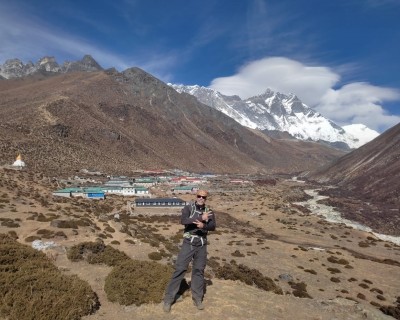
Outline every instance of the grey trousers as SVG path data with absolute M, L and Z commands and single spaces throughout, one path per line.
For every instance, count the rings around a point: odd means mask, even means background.
M 207 245 L 199 246 L 191 246 L 191 244 L 185 240 L 179 253 L 176 261 L 175 270 L 167 287 L 164 299 L 164 302 L 173 304 L 176 294 L 178 293 L 180 285 L 187 271 L 189 264 L 193 258 L 191 281 L 191 285 L 192 299 L 196 301 L 202 301 L 204 293 L 204 271 L 207 259 Z

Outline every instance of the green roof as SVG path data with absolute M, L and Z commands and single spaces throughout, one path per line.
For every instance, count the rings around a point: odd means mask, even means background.
M 81 189 L 80 188 L 64 188 L 66 189 L 62 189 L 54 191 L 55 192 L 59 193 L 63 193 L 78 192 L 76 191 Z
M 137 178 L 136 180 L 135 178 L 135 183 L 152 183 L 156 181 L 156 179 L 146 178 Z
M 175 190 L 191 190 L 195 187 L 191 186 L 178 186 L 173 188 Z
M 83 192 L 88 193 L 100 193 L 105 192 L 101 189 L 103 188 L 97 187 L 89 187 L 87 188 L 83 188 Z
M 147 188 L 139 186 L 138 186 L 134 188 L 136 189 L 135 190 L 145 191 L 149 190 Z
M 87 193 L 103 193 L 104 191 L 99 187 L 85 187 L 81 188 L 77 187 L 70 187 L 72 188 L 67 188 L 54 191 L 54 192 L 59 193 L 69 193 L 71 192 L 76 193 L 80 192 Z

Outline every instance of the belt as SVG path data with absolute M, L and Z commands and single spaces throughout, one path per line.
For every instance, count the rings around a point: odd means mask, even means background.
M 187 239 L 191 239 L 190 242 L 192 244 L 194 239 L 196 238 L 200 238 L 200 240 L 203 247 L 204 243 L 204 237 L 197 235 L 193 235 L 188 232 L 185 232 L 183 235 L 183 237 Z

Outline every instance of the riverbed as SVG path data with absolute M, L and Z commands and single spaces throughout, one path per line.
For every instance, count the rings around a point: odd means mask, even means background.
M 330 197 L 326 196 L 319 195 L 319 189 L 308 189 L 303 191 L 312 198 L 306 201 L 302 202 L 297 202 L 294 204 L 303 206 L 310 210 L 312 214 L 322 216 L 327 221 L 334 223 L 341 223 L 351 227 L 355 229 L 360 230 L 371 233 L 378 238 L 382 240 L 391 242 L 400 245 L 400 237 L 391 236 L 378 233 L 374 232 L 370 227 L 363 225 L 357 222 L 346 219 L 342 217 L 340 212 L 336 211 L 333 207 L 317 202 Z

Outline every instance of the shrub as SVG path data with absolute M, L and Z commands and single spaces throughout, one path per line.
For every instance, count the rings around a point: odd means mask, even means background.
M 230 255 L 237 257 L 244 257 L 246 256 L 239 251 L 240 250 L 236 250 Z
M 125 253 L 116 249 L 111 246 L 106 246 L 101 240 L 96 242 L 85 242 L 72 246 L 67 252 L 67 257 L 72 261 L 87 260 L 88 263 L 93 264 L 99 264 L 103 263 L 110 266 L 114 266 L 122 262 L 126 261 L 130 259 Z
M 161 260 L 162 258 L 162 254 L 159 252 L 152 252 L 148 254 L 149 259 L 152 260 Z
M 308 294 L 306 289 L 307 285 L 303 282 L 297 283 L 293 282 L 289 282 L 289 284 L 293 290 L 293 295 L 300 298 L 308 298 L 312 299 L 312 297 Z
M 19 238 L 17 233 L 14 231 L 9 231 L 7 234 L 8 236 L 16 240 L 17 239 Z
M 314 275 L 318 274 L 317 273 L 315 270 L 311 269 L 306 269 L 303 271 L 310 273 Z
M 39 229 L 36 233 L 42 237 L 40 238 L 49 239 L 54 237 L 54 232 L 50 230 L 44 229 Z
M 115 231 L 115 229 L 110 226 L 106 226 L 104 230 L 104 231 L 112 233 L 116 232 Z
M 40 240 L 42 238 L 38 236 L 27 236 L 29 237 L 25 238 L 25 242 L 32 242 L 36 240 Z
M 364 247 L 369 247 L 370 245 L 370 244 L 366 242 L 362 242 L 362 241 L 358 243 L 359 247 L 366 248 Z
M 105 246 L 103 242 L 84 242 L 73 246 L 67 250 L 67 258 L 72 261 L 75 261 L 84 260 L 87 255 L 91 253 L 91 254 L 95 254 L 104 251 Z
M 400 319 L 400 296 L 398 296 L 396 301 L 395 304 L 396 305 L 388 306 L 381 306 L 380 309 L 384 314 L 391 316 L 396 319 Z M 379 305 L 377 302 L 376 304 L 379 306 Z M 372 302 L 371 303 L 372 305 Z
M 331 274 L 341 273 L 341 271 L 339 269 L 335 268 L 329 268 L 331 267 L 327 268 L 328 272 L 329 270 Z
M 100 305 L 97 295 L 93 292 L 88 284 L 75 276 L 63 275 L 47 258 L 45 254 L 28 246 L 20 244 L 10 237 L 0 233 L 0 316 L 10 320 L 18 320 L 37 319 L 46 320 L 79 319 L 96 311 Z
M 357 296 L 357 298 L 364 300 L 366 299 L 365 295 L 361 293 L 358 293 Z
M 128 260 L 114 267 L 114 268 L 106 278 L 104 288 L 108 299 L 112 302 L 117 302 L 123 305 L 130 305 L 134 304 L 138 306 L 145 303 L 158 303 L 162 301 L 165 289 L 169 281 L 172 272 L 172 268 L 155 262 L 132 260 Z
M 10 228 L 17 228 L 21 226 L 16 222 L 11 219 L 0 219 L 2 222 L 1 221 L 1 226 L 4 226 Z
M 79 226 L 90 226 L 91 224 L 90 220 L 89 220 L 85 218 L 82 218 L 78 220 L 52 220 L 50 225 L 54 227 L 61 228 L 67 228 L 78 229 Z
M 227 280 L 238 280 L 247 284 L 248 285 L 253 285 L 257 287 L 266 291 L 272 291 L 277 294 L 283 294 L 282 289 L 275 284 L 271 278 L 262 275 L 262 273 L 255 269 L 251 269 L 243 264 L 230 263 L 232 264 L 226 264 L 216 269 L 216 277 Z
M 373 288 L 369 291 L 378 293 L 380 294 L 383 294 L 383 291 L 377 288 Z
M 332 263 L 340 264 L 344 265 L 348 265 L 350 263 L 347 260 L 343 259 L 338 259 L 337 257 L 331 256 L 327 258 L 328 261 Z

